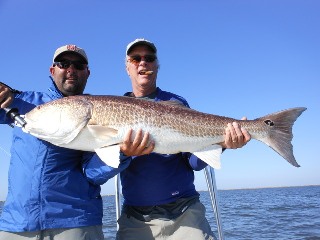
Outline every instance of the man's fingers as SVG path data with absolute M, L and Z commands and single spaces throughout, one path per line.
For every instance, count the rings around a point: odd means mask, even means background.
M 137 129 L 136 135 L 133 141 L 132 146 L 133 148 L 137 148 L 141 145 L 142 137 L 142 131 L 140 128 L 138 131 Z
M 153 150 L 155 145 L 154 142 L 150 142 L 150 136 L 148 132 L 144 133 L 141 129 L 137 130 L 133 142 L 131 142 L 133 130 L 131 128 L 126 134 L 124 138 L 123 142 L 120 147 L 120 149 L 125 155 L 130 156 L 137 156 L 151 153 Z
M 241 126 L 236 122 L 232 122 L 234 123 L 232 124 L 234 128 L 236 135 L 236 142 L 240 142 L 241 143 L 243 142 L 243 138 L 244 138 L 243 134 L 241 130 Z
M 238 141 L 237 133 L 234 127 L 233 126 L 234 123 L 230 124 L 232 123 L 228 123 L 228 127 L 230 135 L 229 139 L 234 143 Z
M 127 144 L 130 143 L 131 139 L 131 135 L 133 130 L 131 129 L 129 129 L 125 135 L 124 140 L 123 142 Z
M 152 140 L 152 142 L 150 142 L 150 144 L 146 147 L 144 149 L 141 153 L 140 155 L 150 154 L 153 150 L 155 146 L 155 144 Z
M 136 151 L 139 155 L 146 154 L 144 153 L 149 152 L 150 147 L 150 143 L 149 138 L 150 136 L 148 132 L 144 133 L 142 140 L 141 139 L 143 133 L 141 130 L 141 133 L 139 137 L 139 139 L 137 139 L 137 143 L 139 143 L 134 147 L 136 147 Z M 153 150 L 152 148 L 151 151 Z
M 140 144 L 142 146 L 144 146 L 144 148 L 148 146 L 149 140 L 149 134 L 147 131 L 144 135 L 142 140 Z
M 0 86 L 0 108 L 4 108 L 7 107 L 12 103 L 13 99 L 13 95 L 12 93 L 8 88 L 1 85 Z
M 251 136 L 247 130 L 243 128 L 241 128 L 242 133 L 244 137 L 244 142 L 246 143 L 251 140 Z

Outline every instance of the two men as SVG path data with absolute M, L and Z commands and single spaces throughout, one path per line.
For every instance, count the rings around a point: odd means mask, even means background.
M 128 132 L 121 147 L 121 161 L 117 169 L 104 165 L 95 153 L 78 151 L 57 147 L 24 133 L 19 129 L 14 129 L 14 134 L 11 152 L 11 165 L 9 175 L 9 191 L 0 221 L 0 239 L 41 239 L 47 236 L 53 236 L 57 239 L 103 239 L 102 228 L 102 203 L 99 184 L 102 184 L 121 171 L 124 201 L 123 211 L 119 221 L 120 228 L 117 234 L 117 239 L 210 239 L 214 237 L 210 227 L 205 217 L 205 209 L 199 200 L 199 196 L 194 186 L 194 170 L 202 170 L 207 165 L 191 153 L 183 153 L 168 155 L 152 153 L 153 143 L 149 144 L 148 135 L 139 130 L 133 142 L 131 142 L 131 131 Z M 0 84 L 0 99 L 1 107 L 17 107 L 22 115 L 36 106 L 49 101 L 67 96 L 82 94 L 90 73 L 87 56 L 83 49 L 73 45 L 67 45 L 56 50 L 50 71 L 53 81 L 48 93 L 32 92 L 14 92 L 6 86 Z M 126 57 L 126 68 L 132 83 L 132 92 L 127 93 L 126 96 L 149 98 L 156 101 L 177 100 L 188 106 L 185 99 L 175 94 L 164 91 L 157 87 L 156 80 L 159 67 L 155 44 L 143 39 L 138 39 L 127 46 Z M 225 148 L 240 148 L 250 140 L 249 134 L 237 125 L 229 124 L 226 130 L 226 141 L 220 144 Z M 11 123 L 2 110 L 0 116 L 0 123 Z

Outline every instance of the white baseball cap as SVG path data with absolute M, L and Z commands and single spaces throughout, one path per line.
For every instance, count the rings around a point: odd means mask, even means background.
M 69 44 L 71 45 L 66 45 L 58 48 L 55 52 L 53 58 L 53 62 L 55 62 L 58 56 L 59 56 L 63 53 L 70 52 L 77 54 L 84 60 L 87 65 L 88 63 L 88 58 L 84 50 L 84 49 L 81 48 L 75 45 L 73 45 Z
M 152 50 L 155 54 L 157 53 L 157 49 L 155 45 L 150 41 L 147 40 L 143 38 L 138 38 L 140 39 L 136 39 L 128 44 L 126 50 L 126 55 L 128 55 L 134 46 L 141 45 L 145 45 L 151 48 Z

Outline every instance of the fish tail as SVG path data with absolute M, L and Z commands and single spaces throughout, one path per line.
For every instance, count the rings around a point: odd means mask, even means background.
M 293 108 L 285 110 L 275 113 L 256 119 L 256 120 L 264 122 L 267 126 L 269 130 L 267 135 L 257 140 L 262 141 L 273 149 L 284 158 L 291 164 L 296 167 L 300 167 L 295 158 L 293 154 L 293 147 L 291 143 L 293 137 L 292 130 L 293 125 L 296 120 L 307 108 L 302 107 L 298 108 Z

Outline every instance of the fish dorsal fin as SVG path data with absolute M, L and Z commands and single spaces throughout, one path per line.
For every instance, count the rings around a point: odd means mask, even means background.
M 169 100 L 167 101 L 158 101 L 157 103 L 170 106 L 182 107 L 183 108 L 189 108 L 186 106 L 181 102 L 177 100 Z
M 147 101 L 154 102 L 157 104 L 161 104 L 169 106 L 173 106 L 177 107 L 188 108 L 188 107 L 184 105 L 181 101 L 173 99 L 171 100 L 167 100 L 155 101 L 154 99 L 148 98 L 136 98 L 143 101 Z
M 120 161 L 120 145 L 118 144 L 114 145 L 113 145 L 96 149 L 95 150 L 95 151 L 101 160 L 104 162 L 109 166 L 113 167 L 114 168 L 118 168 Z
M 221 163 L 220 158 L 222 151 L 222 147 L 219 145 L 211 145 L 199 151 L 195 152 L 193 152 L 193 154 L 212 167 L 216 169 L 220 169 L 221 167 Z

